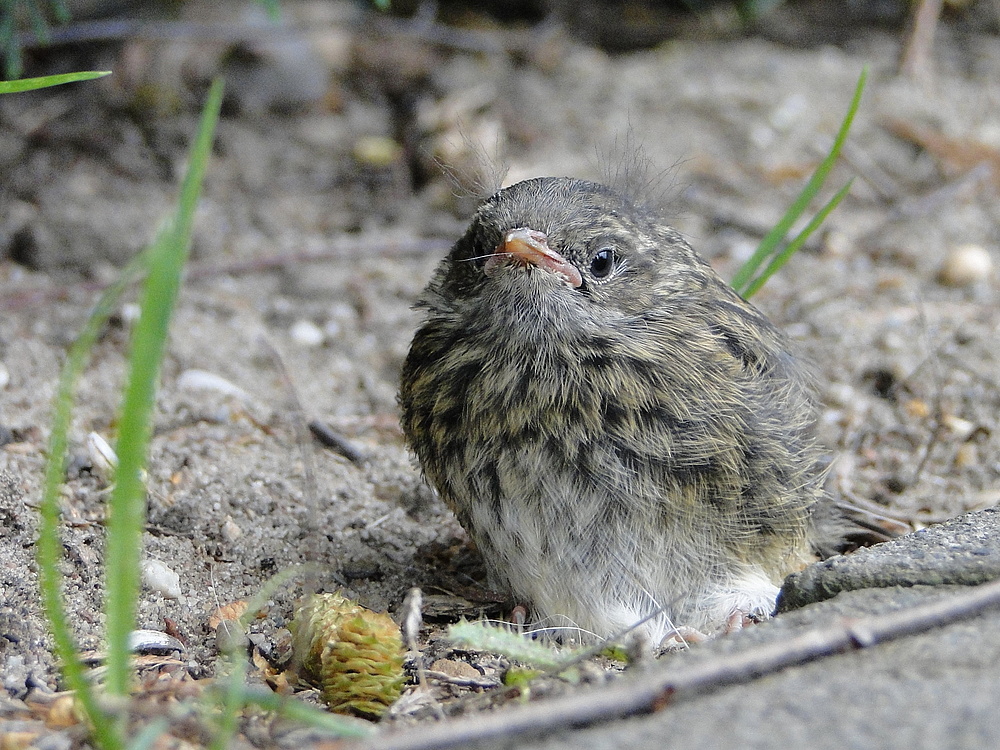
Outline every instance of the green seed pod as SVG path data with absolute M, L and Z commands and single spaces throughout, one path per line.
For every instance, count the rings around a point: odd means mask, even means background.
M 294 637 L 293 647 L 305 678 L 319 687 L 323 698 L 333 712 L 377 719 L 399 696 L 404 682 L 402 641 L 399 627 L 385 614 L 375 613 L 338 594 L 317 594 L 306 598 L 296 612 L 290 627 Z

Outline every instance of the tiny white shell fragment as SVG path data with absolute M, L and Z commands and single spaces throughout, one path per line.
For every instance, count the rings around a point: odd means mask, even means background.
M 200 390 L 207 391 L 212 391 L 250 402 L 251 398 L 248 392 L 217 374 L 197 369 L 190 369 L 181 373 L 176 382 L 178 389 L 196 391 Z
M 179 599 L 182 595 L 179 575 L 161 562 L 156 560 L 145 560 L 142 565 L 142 578 L 145 585 L 169 599 Z
M 952 248 L 946 256 L 939 273 L 939 282 L 949 286 L 967 286 L 987 279 L 993 271 L 993 260 L 989 251 L 980 245 L 972 244 L 966 244 Z
M 4 389 L 9 384 L 10 380 L 10 374 L 8 368 L 0 361 L 0 390 Z
M 325 334 L 316 324 L 308 320 L 302 319 L 295 322 L 289 330 L 289 334 L 293 342 L 301 346 L 308 347 L 316 347 L 322 344 L 325 339 Z
M 129 651 L 139 654 L 168 654 L 174 651 L 184 651 L 184 645 L 177 639 L 165 633 L 153 630 L 139 629 L 130 632 L 128 642 Z
M 947 413 L 942 419 L 943 425 L 959 440 L 963 441 L 969 439 L 977 429 L 978 425 L 974 422 Z
M 115 452 L 104 438 L 96 432 L 91 432 L 86 436 L 85 446 L 94 471 L 103 481 L 110 481 L 113 477 L 118 465 L 118 458 Z

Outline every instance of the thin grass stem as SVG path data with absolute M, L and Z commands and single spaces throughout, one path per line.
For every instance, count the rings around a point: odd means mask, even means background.
M 809 237 L 825 220 L 847 194 L 853 183 L 852 178 L 823 206 L 797 236 L 781 251 L 773 256 L 767 267 L 755 278 L 748 285 L 744 294 L 745 298 L 749 298 L 765 285 L 768 279 L 775 273 L 799 250 Z
M 109 503 L 106 554 L 107 686 L 112 695 L 128 694 L 131 673 L 129 660 L 128 635 L 133 628 L 140 581 L 140 550 L 146 515 L 145 488 L 142 474 L 145 466 L 157 383 L 171 318 L 188 252 L 194 213 L 206 170 L 222 98 L 222 82 L 218 80 L 213 83 L 204 109 L 176 210 L 168 229 L 151 248 L 148 272 L 141 298 L 141 313 L 133 334 L 128 376 L 120 419 L 117 451 L 119 462 Z
M 747 291 L 757 271 L 767 259 L 778 253 L 778 247 L 793 225 L 805 211 L 820 190 L 839 156 L 859 107 L 867 77 L 867 66 L 860 74 L 851 103 L 828 154 L 818 166 L 796 199 L 782 217 L 764 238 L 753 254 L 741 267 L 731 281 L 731 286 L 739 293 L 748 298 L 752 293 Z
M 54 405 L 40 511 L 40 525 L 36 553 L 44 609 L 52 631 L 56 654 L 61 662 L 67 685 L 75 692 L 92 724 L 95 738 L 100 746 L 109 750 L 124 747 L 124 741 L 114 724 L 99 705 L 91 685 L 84 676 L 84 667 L 78 657 L 78 649 L 72 634 L 62 597 L 61 577 L 58 568 L 62 553 L 60 534 L 60 491 L 65 474 L 69 427 L 71 423 L 75 385 L 88 360 L 93 346 L 126 289 L 145 272 L 148 262 L 148 250 L 132 259 L 115 283 L 102 294 L 78 338 L 71 347 L 60 374 Z

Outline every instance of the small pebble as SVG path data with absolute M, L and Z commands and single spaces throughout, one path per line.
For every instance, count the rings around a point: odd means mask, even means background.
M 247 636 L 239 622 L 235 620 L 222 620 L 219 624 L 216 630 L 216 646 L 219 652 L 224 654 L 237 653 L 246 649 L 248 642 Z
M 769 115 L 769 123 L 776 129 L 780 131 L 786 131 L 801 121 L 804 116 L 808 114 L 811 108 L 809 99 L 801 94 L 792 94 L 784 99 Z
M 139 318 L 141 314 L 141 306 L 135 303 L 126 303 L 121 306 L 120 315 L 122 321 L 128 324 L 134 324 Z
M 942 424 L 951 432 L 953 436 L 959 440 L 966 440 L 970 438 L 978 427 L 976 423 L 947 413 L 942 419 Z
M 439 659 L 430 664 L 430 671 L 439 672 L 453 678 L 461 678 L 477 680 L 482 679 L 483 675 L 471 665 L 465 662 L 451 659 Z
M 321 345 L 325 339 L 325 334 L 316 324 L 308 320 L 299 320 L 292 325 L 289 332 L 292 341 L 304 347 L 316 347 Z
M 822 250 L 823 254 L 833 257 L 847 257 L 851 252 L 853 246 L 850 238 L 846 233 L 831 229 L 824 233 L 822 243 Z
M 910 399 L 903 404 L 905 412 L 912 417 L 923 419 L 931 416 L 931 405 L 922 399 Z
M 9 655 L 6 660 L 4 670 L 2 677 L 2 685 L 11 695 L 26 694 L 27 689 L 26 685 L 28 677 L 28 671 L 25 665 L 25 659 L 24 655 Z
M 243 532 L 239 525 L 228 515 L 222 524 L 221 533 L 224 540 L 231 543 L 235 541 L 241 537 Z
M 858 400 L 858 395 L 855 389 L 851 385 L 844 383 L 832 383 L 827 387 L 826 394 L 826 400 L 833 405 L 839 407 L 846 407 L 856 404 Z
M 179 575 L 161 562 L 156 560 L 147 560 L 142 565 L 142 574 L 143 582 L 151 589 L 159 593 L 167 599 L 179 599 L 182 595 Z
M 979 245 L 967 244 L 952 248 L 948 253 L 939 272 L 938 279 L 941 283 L 950 286 L 967 286 L 987 279 L 993 271 L 993 261 L 991 255 L 987 249 Z
M 979 453 L 977 445 L 973 442 L 967 442 L 960 445 L 956 451 L 954 459 L 954 469 L 959 470 L 966 469 L 975 466 L 979 463 Z

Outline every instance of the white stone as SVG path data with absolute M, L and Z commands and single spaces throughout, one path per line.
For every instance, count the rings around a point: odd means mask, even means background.
M 181 598 L 180 576 L 160 561 L 151 559 L 143 562 L 142 567 L 142 579 L 145 585 L 168 599 L 177 599 Z
M 966 244 L 952 248 L 948 253 L 939 272 L 939 280 L 944 284 L 950 286 L 967 286 L 987 279 L 992 272 L 993 262 L 990 252 L 980 245 L 972 244 Z
M 311 321 L 303 319 L 295 322 L 291 327 L 289 333 L 291 338 L 296 344 L 306 347 L 316 347 L 321 345 L 325 339 L 325 334 L 316 324 Z
M 243 533 L 239 525 L 229 516 L 227 516 L 222 525 L 221 532 L 223 539 L 230 543 L 236 541 Z

